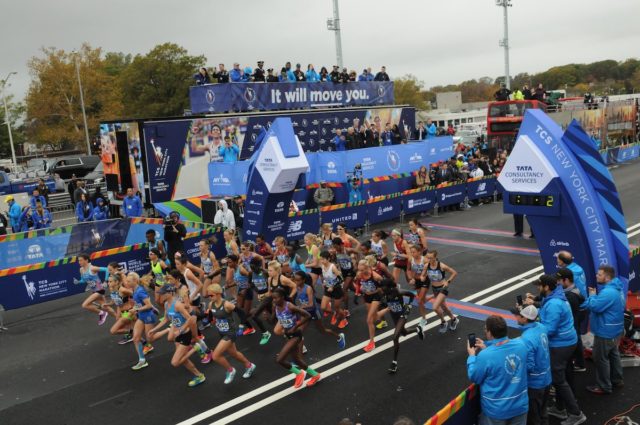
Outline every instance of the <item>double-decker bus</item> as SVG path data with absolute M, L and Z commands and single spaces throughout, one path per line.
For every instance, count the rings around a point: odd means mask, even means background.
M 489 103 L 487 117 L 487 136 L 490 150 L 494 152 L 498 149 L 512 149 L 513 144 L 523 119 L 526 109 L 541 109 L 546 112 L 547 106 L 545 103 L 534 100 L 513 100 L 511 101 L 501 101 Z

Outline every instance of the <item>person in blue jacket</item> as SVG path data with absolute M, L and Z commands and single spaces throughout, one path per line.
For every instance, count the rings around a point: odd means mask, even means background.
M 357 177 L 349 178 L 349 203 L 354 203 L 359 202 L 363 200 L 362 194 L 363 188 L 363 180 Z
M 539 313 L 541 322 L 547 329 L 547 334 L 549 342 L 552 376 L 552 381 L 556 391 L 556 405 L 549 407 L 548 414 L 563 420 L 563 425 L 576 425 L 586 422 L 586 417 L 579 407 L 573 392 L 567 380 L 566 374 L 573 373 L 572 369 L 567 373 L 567 366 L 573 355 L 577 342 L 577 336 L 575 331 L 571 309 L 566 297 L 562 286 L 558 285 L 555 277 L 544 273 L 536 283 L 539 289 L 542 303 Z M 533 303 L 532 299 L 528 297 L 527 304 Z
M 426 138 L 428 139 L 436 137 L 437 130 L 436 125 L 431 121 L 433 120 L 429 119 L 428 118 L 426 127 L 427 129 L 427 136 Z
M 30 206 L 32 210 L 35 210 L 38 202 L 42 204 L 43 208 L 47 206 L 46 198 L 42 195 L 41 195 L 39 191 L 36 187 L 32 192 L 32 196 L 30 198 Z
M 485 320 L 485 330 L 486 342 L 477 337 L 473 348 L 467 340 L 467 349 L 469 356 L 467 360 L 467 373 L 470 380 L 480 387 L 481 405 L 480 425 L 495 425 L 501 424 L 516 425 L 525 425 L 527 420 L 528 401 L 527 384 L 527 348 L 521 338 L 509 339 L 507 335 L 507 326 L 504 318 L 493 314 Z
M 93 210 L 93 219 L 97 221 L 100 220 L 105 220 L 109 218 L 109 209 L 107 205 L 105 203 L 103 198 L 97 198 L 96 201 L 96 205 Z
M 242 82 L 243 74 L 244 76 L 243 70 L 240 69 L 240 67 L 239 63 L 234 63 L 233 68 L 229 73 L 229 78 L 231 82 Z
M 560 269 L 565 267 L 572 271 L 573 275 L 574 283 L 582 296 L 586 299 L 588 297 L 586 277 L 583 268 L 574 261 L 574 257 L 569 251 L 563 250 L 558 253 L 557 258 L 557 264 Z
M 19 219 L 19 232 L 26 232 L 32 230 L 35 226 L 32 215 L 30 206 L 26 206 L 22 208 L 22 210 Z
M 512 310 L 522 331 L 521 338 L 527 348 L 527 374 L 529 405 L 527 420 L 527 425 L 535 425 L 548 424 L 547 404 L 551 382 L 550 356 L 547 331 L 544 325 L 536 321 L 538 316 L 538 309 L 531 304 L 521 309 L 519 307 Z
M 8 215 L 11 227 L 13 232 L 15 233 L 20 231 L 20 216 L 22 212 L 21 206 L 17 203 L 12 195 L 8 195 L 5 199 L 5 201 L 8 205 Z
M 88 199 L 86 194 L 82 193 L 79 200 L 76 205 L 76 216 L 78 222 L 87 222 L 93 220 L 93 212 L 94 208 L 92 203 Z
M 623 385 L 623 372 L 618 348 L 620 339 L 624 330 L 624 319 L 625 297 L 623 293 L 623 284 L 616 276 L 614 268 L 608 265 L 604 265 L 599 267 L 596 277 L 600 289 L 598 293 L 596 288 L 589 288 L 589 298 L 580 306 L 590 311 L 590 327 L 594 335 L 593 358 L 596 368 L 596 385 L 587 386 L 587 390 L 596 394 L 610 394 L 614 387 L 619 387 Z
M 141 217 L 143 213 L 143 208 L 142 203 L 139 197 L 133 194 L 133 188 L 128 188 L 126 194 L 125 198 L 123 200 L 123 216 L 126 218 L 137 217 Z
M 338 151 L 345 151 L 346 149 L 346 140 L 345 136 L 342 135 L 342 130 L 340 129 L 336 129 L 335 131 L 335 135 L 331 142 L 331 143 L 335 145 L 335 150 Z
M 237 162 L 239 153 L 239 149 L 237 145 L 233 143 L 229 136 L 224 136 L 224 144 L 218 148 L 218 153 L 222 159 L 224 163 L 233 163 Z
M 201 85 L 210 84 L 211 80 L 208 72 L 206 68 L 205 67 L 201 67 L 198 72 L 193 77 L 196 83 L 196 85 Z
M 52 223 L 52 217 L 50 212 L 45 208 L 43 206 L 40 202 L 38 202 L 35 209 L 32 213 L 32 217 L 34 224 L 34 229 L 41 229 L 50 228 Z
M 313 64 L 309 64 L 305 76 L 307 82 L 316 82 L 320 81 L 320 77 L 318 73 L 315 70 Z
M 370 81 L 369 79 L 369 75 L 367 69 L 364 69 L 362 73 L 358 77 L 358 81 L 361 82 L 365 82 Z

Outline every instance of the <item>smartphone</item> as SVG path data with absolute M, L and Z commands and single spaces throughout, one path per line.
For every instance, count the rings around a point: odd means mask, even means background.
M 516 297 L 517 301 L 517 305 L 523 305 L 523 300 L 522 295 L 517 295 Z
M 476 337 L 475 333 L 470 333 L 469 335 L 468 333 L 468 338 L 469 346 L 471 347 L 475 347 L 476 341 Z

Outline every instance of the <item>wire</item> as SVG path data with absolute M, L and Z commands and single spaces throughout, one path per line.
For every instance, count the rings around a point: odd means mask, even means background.
M 625 415 L 631 412 L 638 407 L 640 407 L 640 403 L 633 405 L 631 408 L 626 411 L 616 415 L 608 420 L 604 425 L 609 425 L 610 423 L 614 423 L 611 421 L 617 420 L 616 424 L 617 423 L 620 423 L 621 416 L 624 415 Z

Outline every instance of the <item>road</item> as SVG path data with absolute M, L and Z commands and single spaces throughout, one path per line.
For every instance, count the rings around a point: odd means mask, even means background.
M 307 361 L 323 375 L 323 379 L 314 389 L 291 390 L 292 378 L 274 360 L 284 341 L 276 336 L 264 347 L 258 346 L 258 334 L 239 339 L 239 348 L 259 367 L 252 379 L 244 380 L 239 375 L 231 385 L 223 385 L 224 371 L 217 365 L 202 366 L 208 382 L 193 390 L 186 386 L 189 376 L 185 370 L 171 368 L 172 347 L 160 341 L 149 358 L 150 367 L 136 373 L 128 368 L 137 360 L 131 345 L 120 346 L 108 333 L 107 325 L 98 327 L 93 316 L 79 310 L 82 297 L 73 297 L 6 313 L 4 318 L 9 330 L 0 334 L 0 424 L 20 424 L 45 419 L 48 424 L 104 424 L 121 423 L 186 424 L 233 423 L 242 424 L 287 423 L 334 424 L 345 417 L 367 424 L 391 424 L 398 415 L 407 415 L 418 423 L 422 423 L 467 386 L 465 339 L 470 331 L 482 336 L 483 325 L 480 320 L 463 316 L 457 331 L 439 335 L 436 321 L 431 318 L 425 341 L 410 337 L 401 344 L 398 373 L 390 376 L 386 370 L 391 360 L 389 330 L 378 331 L 377 349 L 368 354 L 361 351 L 367 340 L 363 305 L 351 307 L 352 318 L 347 330 L 347 349 L 339 352 L 333 339 L 322 336 L 310 328 L 306 333 Z M 442 261 L 456 269 L 460 277 L 452 284 L 450 297 L 483 306 L 506 309 L 514 303 L 515 295 L 533 291 L 532 278 L 541 270 L 535 240 L 512 237 L 512 218 L 502 214 L 501 202 L 420 219 L 432 226 L 429 246 L 438 250 Z M 594 379 L 590 363 L 588 372 L 577 375 L 577 396 L 591 423 L 601 423 L 637 402 L 640 389 L 640 370 L 625 368 L 625 387 L 604 398 L 589 395 L 583 388 Z M 612 171 L 620 192 L 628 227 L 640 222 L 640 193 L 637 189 L 640 172 L 640 161 L 615 167 Z M 206 333 L 210 346 L 216 341 L 215 333 L 210 328 Z M 630 242 L 639 246 L 640 236 L 635 235 Z M 384 223 L 384 228 L 390 229 L 394 223 Z

